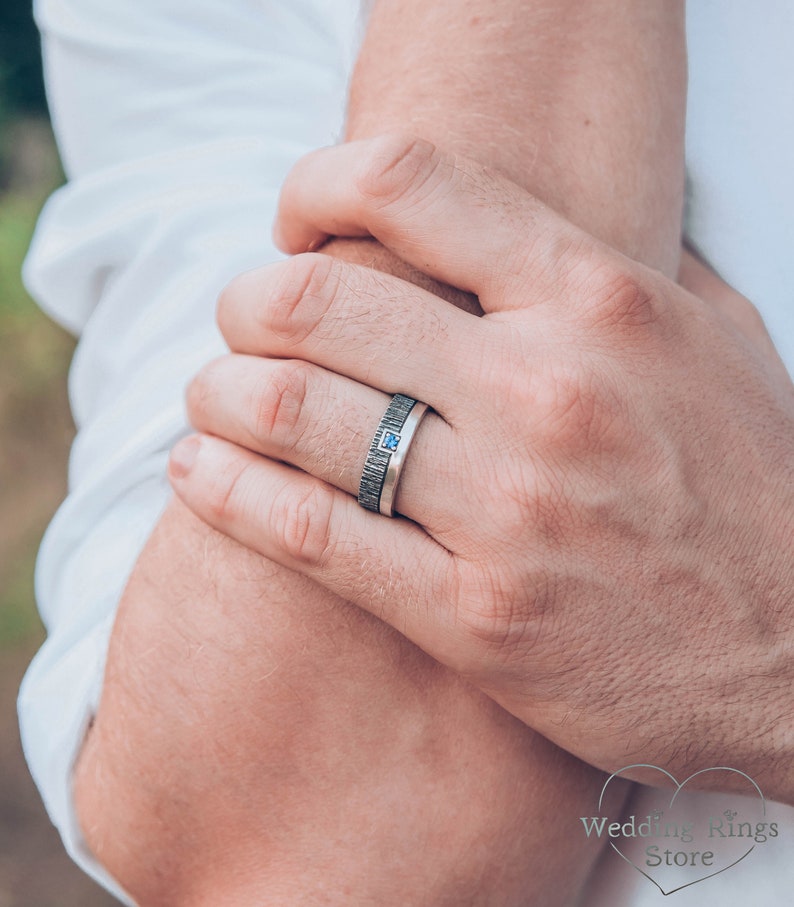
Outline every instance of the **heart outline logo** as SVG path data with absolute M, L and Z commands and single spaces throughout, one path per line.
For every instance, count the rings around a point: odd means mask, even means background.
M 635 769 L 643 768 L 659 771 L 669 779 L 676 787 L 670 800 L 669 808 L 672 808 L 679 793 L 693 778 L 709 772 L 726 771 L 739 775 L 747 780 L 755 788 L 761 803 L 762 816 L 766 817 L 766 800 L 758 784 L 750 776 L 738 769 L 726 766 L 717 766 L 701 769 L 693 773 L 680 783 L 670 772 L 656 765 L 641 763 L 635 763 L 624 767 L 611 774 L 604 783 L 598 802 L 598 809 L 601 813 L 604 796 L 608 786 L 614 778 L 621 777 L 623 773 Z M 648 873 L 643 870 L 620 850 L 614 842 L 610 840 L 609 844 L 620 857 L 654 885 L 663 896 L 667 896 L 719 875 L 746 859 L 755 848 L 755 843 L 743 854 L 728 865 L 716 871 L 667 891 Z

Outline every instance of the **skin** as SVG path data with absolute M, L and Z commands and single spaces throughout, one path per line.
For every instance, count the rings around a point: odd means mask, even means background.
M 630 762 L 660 764 L 681 778 L 713 765 L 732 765 L 751 775 L 772 798 L 794 804 L 794 724 L 789 696 L 794 680 L 794 386 L 768 342 L 746 336 L 750 305 L 722 311 L 577 229 L 502 176 L 421 140 L 398 136 L 326 149 L 305 159 L 285 188 L 280 233 L 291 252 L 327 235 L 369 233 L 437 278 L 477 294 L 486 315 L 478 319 L 412 288 L 309 253 L 245 276 L 226 293 L 219 320 L 234 354 L 200 375 L 201 423 L 215 435 L 189 438 L 173 453 L 171 477 L 178 494 L 201 517 L 244 543 L 326 585 L 389 623 L 527 724 L 593 765 L 615 772 Z M 306 440 L 309 426 L 340 425 L 355 434 L 372 434 L 392 392 L 423 398 L 433 409 L 417 433 L 398 492 L 396 521 L 365 511 L 355 501 L 358 450 L 329 465 Z M 275 415 L 269 422 L 250 420 L 257 407 Z M 729 785 L 729 773 L 702 776 Z M 355 347 L 364 335 L 366 355 Z
M 572 840 L 567 820 L 590 810 L 602 776 L 537 735 L 454 672 L 440 665 L 382 622 L 275 562 L 234 543 L 173 501 L 144 549 L 121 603 L 110 646 L 102 702 L 75 771 L 75 802 L 89 847 L 141 904 L 252 903 L 316 904 L 355 903 L 478 904 L 571 903 L 598 854 L 592 842 Z M 677 264 L 682 183 L 683 45 L 679 3 L 489 3 L 487 28 L 478 26 L 482 3 L 384 3 L 377 4 L 353 83 L 348 135 L 363 136 L 400 122 L 510 174 L 607 239 L 673 273 Z M 477 307 L 471 294 L 445 289 L 367 238 L 326 246 L 331 255 L 402 274 L 470 309 Z M 461 78 L 479 85 L 478 91 L 461 93 Z M 522 27 L 531 12 L 535 28 Z
M 531 2 L 462 0 L 423 4 L 421 0 L 383 0 L 375 5 L 352 84 L 347 139 L 360 139 L 405 130 L 498 170 L 576 224 L 626 254 L 674 277 L 679 265 L 684 164 L 683 153 L 686 70 L 683 3 L 676 0 L 544 0 Z

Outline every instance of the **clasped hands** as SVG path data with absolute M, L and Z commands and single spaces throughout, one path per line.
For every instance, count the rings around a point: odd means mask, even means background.
M 735 293 L 729 307 L 716 307 L 585 234 L 500 175 L 411 138 L 391 136 L 320 150 L 301 161 L 284 185 L 277 229 L 280 245 L 295 257 L 241 276 L 222 294 L 218 320 L 232 353 L 206 366 L 188 389 L 189 416 L 199 434 L 180 442 L 171 456 L 170 477 L 178 496 L 205 522 L 381 618 L 555 743 L 606 772 L 634 762 L 655 763 L 682 777 L 702 767 L 728 764 L 754 776 L 770 795 L 794 803 L 794 656 L 794 390 L 770 343 L 744 329 L 754 310 Z M 399 391 L 429 404 L 401 477 L 394 520 L 361 509 L 355 497 L 369 443 L 391 396 Z M 329 236 L 372 236 L 424 274 L 478 296 L 484 315 L 478 318 L 398 278 L 312 252 Z

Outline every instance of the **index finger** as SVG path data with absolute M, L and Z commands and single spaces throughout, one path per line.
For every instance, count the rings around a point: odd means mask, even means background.
M 322 149 L 303 158 L 288 176 L 282 190 L 275 239 L 285 251 L 295 253 L 318 247 L 328 236 L 373 236 L 399 256 L 433 278 L 478 295 L 484 311 L 524 308 L 527 304 L 560 297 L 578 261 L 584 259 L 595 241 L 511 181 L 467 159 L 443 153 L 428 141 L 395 135 Z

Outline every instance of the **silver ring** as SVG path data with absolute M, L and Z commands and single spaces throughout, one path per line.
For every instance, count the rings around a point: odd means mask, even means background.
M 394 516 L 394 502 L 402 468 L 415 433 L 428 408 L 427 404 L 401 394 L 395 394 L 378 425 L 369 449 L 359 485 L 358 502 L 364 508 L 390 517 Z

